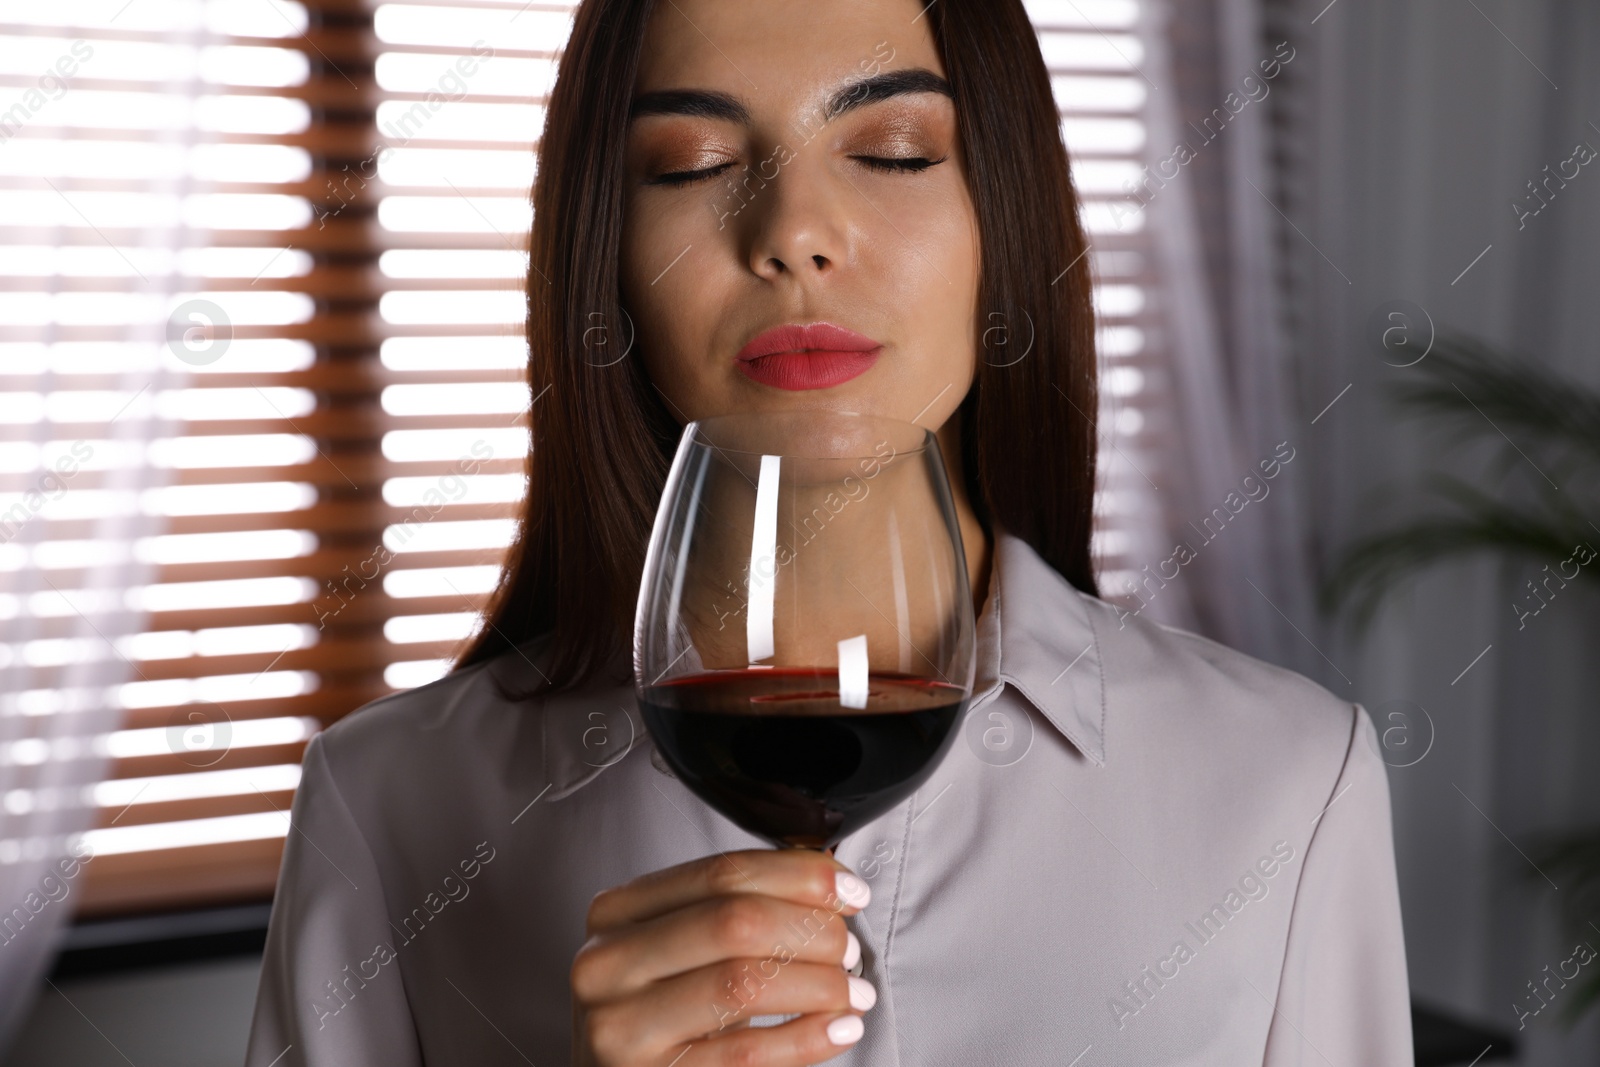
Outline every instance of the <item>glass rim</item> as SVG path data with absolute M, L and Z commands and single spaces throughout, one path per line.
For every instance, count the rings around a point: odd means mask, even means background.
M 856 411 L 810 408 L 776 412 L 742 411 L 721 414 L 693 420 L 684 426 L 684 438 L 697 446 L 731 454 L 753 456 L 777 454 L 785 458 L 827 460 L 882 459 L 881 453 L 871 452 L 855 454 L 805 455 L 794 453 L 775 453 L 720 445 L 706 438 L 705 430 L 736 421 L 756 421 L 767 423 L 775 419 L 833 417 L 842 417 L 857 420 L 863 425 L 874 422 L 887 423 L 900 431 L 913 430 L 919 433 L 918 444 L 913 447 L 893 449 L 897 455 L 921 453 L 938 441 L 934 431 L 913 422 L 891 416 Z

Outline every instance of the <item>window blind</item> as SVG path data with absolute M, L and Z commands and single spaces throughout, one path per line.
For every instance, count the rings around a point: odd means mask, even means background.
M 310 29 L 306 8 L 289 2 L 85 3 L 8 6 L 0 18 L 0 215 L 0 296 L 7 328 L 0 349 L 0 426 L 9 526 L 0 565 L 10 574 L 0 611 L 6 673 L 3 710 L 8 717 L 66 713 L 65 680 L 84 665 L 115 658 L 130 664 L 132 681 L 89 696 L 124 709 L 121 729 L 99 740 L 111 758 L 109 777 L 83 798 L 100 812 L 79 904 L 83 913 L 258 891 L 276 865 L 283 820 L 305 739 L 332 706 L 318 684 L 315 659 L 326 652 L 302 608 L 317 575 L 320 460 L 310 256 L 287 239 L 311 217 L 305 189 L 312 165 L 314 73 L 296 41 Z M 122 566 L 149 577 L 115 600 L 94 597 L 91 571 Z M 79 459 L 60 495 L 35 509 L 28 491 L 67 455 Z M 147 536 L 108 542 L 103 518 L 122 510 L 144 515 Z M 123 414 L 158 426 L 148 438 L 127 438 L 113 425 Z M 12 811 L 61 799 L 17 789 L 3 799 Z M 123 611 L 140 612 L 145 627 L 130 635 L 107 620 Z M 183 358 L 165 351 L 169 321 Z M 94 635 L 67 641 L 82 617 Z
M 521 48 L 442 36 L 405 37 L 407 22 L 443 14 L 423 6 L 267 0 L 88 1 L 67 7 L 10 8 L 0 19 L 0 102 L 0 209 L 7 227 L 0 253 L 0 303 L 7 325 L 0 360 L 0 502 L 12 507 L 60 456 L 90 453 L 63 496 L 29 517 L 27 537 L 1 535 L 0 568 L 39 577 L 76 611 L 142 610 L 142 632 L 62 647 L 69 613 L 46 596 L 0 598 L 3 667 L 29 688 L 6 692 L 6 714 L 47 714 L 63 670 L 112 655 L 131 665 L 135 679 L 101 695 L 124 709 L 122 728 L 104 740 L 112 766 L 91 797 L 100 814 L 78 904 L 84 915 L 268 896 L 274 882 L 304 743 L 321 727 L 370 700 L 420 680 L 414 665 L 448 657 L 492 580 L 521 482 L 520 315 L 515 315 L 533 135 L 529 69 L 560 43 L 551 12 L 492 4 L 464 5 L 525 37 Z M 148 564 L 150 579 L 119 604 L 90 605 L 83 594 L 89 568 L 122 560 Z M 453 112 L 464 79 L 486 107 L 522 109 L 521 134 L 500 145 Z M 128 544 L 94 543 L 97 510 L 123 506 L 150 516 L 160 532 Z M 124 405 L 161 423 L 153 438 L 130 449 L 111 441 L 106 419 Z M 474 223 L 485 183 L 523 211 L 497 234 Z M 163 470 L 163 485 L 130 501 L 118 496 L 119 470 L 143 465 Z M 497 150 L 501 172 L 440 169 L 451 152 Z M 153 370 L 139 389 L 124 371 L 142 362 Z M 15 789 L 4 801 L 24 808 L 39 798 Z M 515 80 L 517 102 L 494 100 Z
M 1146 218 L 1129 197 L 1150 157 L 1146 108 L 1154 86 L 1143 72 L 1144 34 L 1151 32 L 1151 0 L 1028 0 L 1026 7 L 1034 23 L 1052 82 L 1083 213 L 1092 273 L 1099 366 L 1099 473 L 1095 503 L 1093 551 L 1102 597 L 1113 602 L 1139 603 L 1123 593 L 1149 557 L 1153 534 L 1165 524 L 1159 497 L 1167 482 L 1160 458 L 1170 443 L 1174 406 L 1162 343 L 1159 290 Z
M 53 675 L 80 661 L 117 655 L 136 676 L 102 695 L 124 710 L 123 727 L 105 741 L 114 762 L 92 797 L 100 814 L 79 907 L 85 916 L 269 896 L 275 879 L 303 748 L 317 730 L 374 698 L 440 677 L 493 585 L 521 496 L 528 420 L 522 294 L 535 142 L 573 5 L 505 0 L 83 0 L 70 6 L 10 6 L 0 21 L 0 257 L 0 517 L 73 445 L 93 451 L 64 496 L 28 519 L 31 533 L 0 542 L 0 573 L 34 572 L 71 598 L 95 566 L 136 560 L 149 574 L 122 605 L 78 605 L 94 611 L 143 610 L 139 633 L 62 647 L 66 614 L 43 599 L 0 595 L 0 668 L 27 666 L 27 688 L 5 694 L 7 714 L 50 714 Z M 1103 459 L 1095 549 L 1104 573 L 1128 566 L 1130 535 L 1160 474 L 1141 464 L 1141 445 L 1165 423 L 1142 230 L 1115 211 L 1145 152 L 1137 0 L 1031 1 L 1086 211 L 1101 322 Z M 96 510 L 116 506 L 148 516 L 154 532 L 127 545 L 94 542 Z M 135 450 L 116 443 L 107 422 L 123 406 L 161 428 Z M 160 484 L 127 500 L 118 471 L 141 464 L 161 472 Z M 140 384 L 124 372 L 141 359 L 156 369 Z

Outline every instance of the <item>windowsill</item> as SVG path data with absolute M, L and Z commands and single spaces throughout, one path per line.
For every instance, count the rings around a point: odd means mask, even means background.
M 248 955 L 258 955 L 264 947 L 271 902 L 188 910 L 75 923 L 64 932 L 51 974 L 51 980 Z

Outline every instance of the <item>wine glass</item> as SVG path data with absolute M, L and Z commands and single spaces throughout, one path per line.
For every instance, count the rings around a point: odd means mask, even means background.
M 683 431 L 654 523 L 638 599 L 633 643 L 635 688 L 643 718 L 663 758 L 689 789 L 739 826 L 782 847 L 827 849 L 900 802 L 927 780 L 948 751 L 971 696 L 975 669 L 975 623 L 964 549 L 937 438 L 925 428 L 896 419 L 852 412 L 799 410 L 722 415 L 692 422 Z

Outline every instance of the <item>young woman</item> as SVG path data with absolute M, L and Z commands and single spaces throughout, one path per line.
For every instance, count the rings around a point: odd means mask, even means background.
M 1297 675 L 1114 609 L 1097 599 L 1089 555 L 1096 405 L 1088 261 L 1049 80 L 1029 19 L 1018 0 L 666 0 L 584 0 L 560 66 L 541 140 L 528 287 L 533 439 L 526 515 L 482 634 L 445 680 L 379 701 L 333 725 L 309 744 L 273 911 L 248 1064 L 493 1064 L 789 1067 L 804 1064 L 1409 1064 L 1408 996 L 1385 775 L 1368 715 Z M 954 489 L 978 617 L 979 668 L 964 738 L 917 794 L 826 853 L 772 850 L 697 801 L 655 754 L 633 704 L 629 637 L 648 533 L 681 427 L 713 413 L 807 409 L 867 410 L 935 429 Z M 878 358 L 735 358 L 772 327 L 820 323 L 852 331 Z M 986 358 L 979 325 L 1002 308 L 1027 308 L 1037 340 L 1023 360 Z

